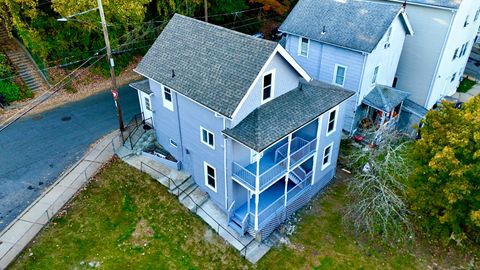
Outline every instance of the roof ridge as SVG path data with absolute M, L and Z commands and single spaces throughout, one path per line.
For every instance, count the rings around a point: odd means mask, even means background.
M 278 46 L 278 43 L 273 41 L 268 40 L 254 37 L 250 35 L 240 32 L 211 23 L 203 21 L 187 16 L 177 13 L 175 13 L 173 17 L 177 16 L 180 17 L 202 24 L 216 28 L 220 30 L 234 34 L 245 37 L 247 37 L 253 40 L 262 42 L 266 43 L 277 44 Z

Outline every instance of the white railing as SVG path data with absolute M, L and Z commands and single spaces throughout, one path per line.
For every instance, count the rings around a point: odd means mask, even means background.
M 267 207 L 260 212 L 259 211 L 258 218 L 259 227 L 261 227 L 260 225 L 262 225 L 266 222 L 269 221 L 269 217 L 277 211 L 277 210 L 285 208 L 284 207 L 284 194 L 275 201 Z
M 256 175 L 246 169 L 242 166 L 235 162 L 233 162 L 232 171 L 233 169 L 233 176 L 244 183 L 245 184 L 254 191 L 256 184 Z
M 287 159 L 283 159 L 266 171 L 260 175 L 260 189 L 268 185 L 279 178 L 279 177 L 287 172 Z
M 228 221 L 232 220 L 231 219 L 231 217 L 233 213 L 232 213 L 235 203 L 235 202 L 234 200 L 228 209 Z
M 293 200 L 299 196 L 301 196 L 305 191 L 309 189 L 311 180 L 312 174 L 312 172 L 309 172 L 306 176 L 304 180 L 293 188 L 287 192 L 287 204 L 288 204 Z
M 300 162 L 304 160 L 304 158 L 313 153 L 316 151 L 316 144 L 317 140 L 313 138 L 313 140 L 304 145 L 297 150 L 292 153 L 291 152 L 290 159 L 291 159 L 290 163 L 291 167 L 292 167 L 299 164 Z

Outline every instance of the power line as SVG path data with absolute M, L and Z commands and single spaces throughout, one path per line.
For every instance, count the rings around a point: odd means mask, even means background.
M 2 123 L 0 127 L 0 133 L 7 128 L 38 106 L 52 97 L 56 93 L 61 90 L 64 86 L 70 82 L 76 77 L 81 74 L 87 69 L 95 64 L 101 60 L 105 56 L 98 57 L 98 59 L 88 66 L 78 74 L 73 74 L 76 72 L 86 64 L 92 59 L 98 56 L 92 56 L 80 66 L 76 68 L 76 69 L 66 76 L 60 81 L 50 88 L 49 91 L 43 94 L 39 97 L 29 103 L 29 107 L 26 107 L 27 109 L 12 116 Z M 68 80 L 65 82 L 63 81 Z

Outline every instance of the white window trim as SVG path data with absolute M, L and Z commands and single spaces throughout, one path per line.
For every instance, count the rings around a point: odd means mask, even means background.
M 204 162 L 204 176 L 205 186 L 211 189 L 212 191 L 217 192 L 217 177 L 216 168 L 205 161 Z M 210 186 L 208 182 L 208 176 L 207 171 L 208 173 L 207 167 L 209 167 L 213 168 L 214 172 L 215 187 Z
M 173 100 L 174 99 L 173 90 L 170 88 L 163 85 L 162 86 L 162 94 L 163 106 L 169 110 L 173 112 L 174 111 Z M 168 101 L 165 97 L 165 88 L 168 88 L 170 91 L 170 93 L 172 101 Z
M 178 147 L 178 145 L 174 140 L 170 138 L 169 141 L 170 145 L 176 148 Z
M 348 70 L 347 66 L 344 66 L 339 64 L 335 64 L 334 75 L 333 74 L 333 79 L 332 83 L 335 85 L 342 86 L 342 88 L 345 84 L 347 74 L 347 70 Z M 338 67 L 341 67 L 345 69 L 344 78 L 342 84 L 338 84 L 336 83 L 336 79 L 337 75 Z
M 215 134 L 212 132 L 208 130 L 201 126 L 200 127 L 200 141 L 205 145 L 213 149 L 214 151 L 215 149 Z M 210 133 L 213 135 L 213 146 L 211 145 L 207 142 L 203 141 L 203 131 L 207 131 L 205 132 Z M 207 138 L 208 140 L 208 135 Z
M 326 136 L 328 136 L 335 132 L 336 130 L 338 119 L 339 105 L 338 105 L 332 109 L 329 112 L 328 110 L 327 117 Z M 332 130 L 330 131 L 328 131 L 328 127 L 330 122 L 330 113 L 334 111 L 335 111 L 334 126 Z
M 332 158 L 333 148 L 334 143 L 332 142 L 323 149 L 322 156 L 322 165 L 321 169 L 322 171 L 326 168 L 331 165 Z M 330 151 L 328 157 L 328 162 L 324 164 L 324 160 L 326 155 L 325 154 L 325 150 L 329 147 L 330 147 Z
M 298 50 L 298 55 L 304 57 L 308 58 L 309 53 L 310 39 L 309 39 L 305 37 L 301 37 L 300 35 L 299 39 Z M 307 46 L 306 55 L 303 55 L 302 52 L 302 40 L 305 39 L 307 40 Z
M 274 98 L 275 88 L 275 78 L 276 68 L 265 73 L 264 74 L 262 77 L 261 86 L 261 103 L 262 105 L 270 101 Z M 264 100 L 263 98 L 264 84 L 264 80 L 265 76 L 269 75 L 270 74 L 272 75 L 271 90 L 270 94 L 270 98 Z

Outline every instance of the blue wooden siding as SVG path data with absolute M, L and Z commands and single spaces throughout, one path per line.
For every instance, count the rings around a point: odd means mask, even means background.
M 299 78 L 300 76 L 295 70 L 281 55 L 277 53 L 269 64 L 265 70 L 265 74 L 275 69 L 275 73 L 274 94 L 273 99 L 297 87 L 299 83 Z M 239 123 L 250 113 L 254 110 L 261 105 L 262 99 L 262 92 L 263 74 L 258 81 L 257 81 L 249 95 L 247 96 L 245 101 L 239 109 L 238 113 L 233 120 L 233 127 Z
M 224 142 L 222 133 L 223 127 L 223 118 L 216 117 L 215 113 L 175 92 L 173 93 L 174 111 L 170 111 L 163 106 L 161 87 L 158 83 L 151 81 L 151 87 L 154 94 L 152 101 L 154 112 L 155 129 L 159 143 L 167 149 L 176 159 L 181 161 L 183 165 L 183 169 L 192 175 L 195 181 L 203 191 L 208 192 L 211 198 L 219 205 L 225 207 L 224 198 L 225 200 L 224 157 Z M 204 162 L 206 162 L 216 169 L 216 192 L 205 185 Z M 201 142 L 200 127 L 202 127 L 213 133 L 215 137 L 215 150 Z M 169 138 L 175 140 L 178 145 L 177 149 L 169 143 Z

